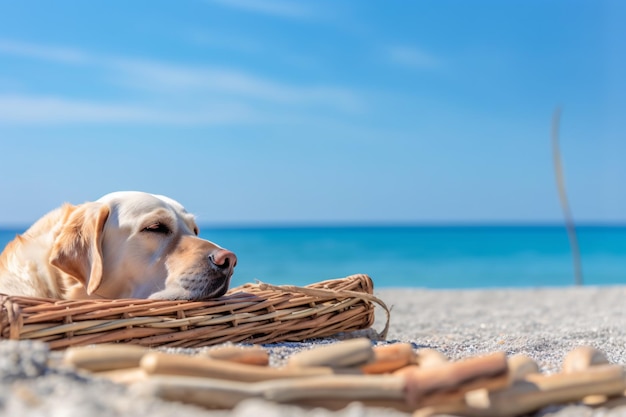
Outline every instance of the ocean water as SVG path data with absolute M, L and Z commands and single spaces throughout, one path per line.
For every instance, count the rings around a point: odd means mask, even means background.
M 257 280 L 275 284 L 303 285 L 317 281 L 365 272 L 372 277 L 376 287 L 470 288 L 562 286 L 574 285 L 574 272 L 570 247 L 566 230 L 559 226 L 474 226 L 346 227 L 207 227 L 201 228 L 201 236 L 235 252 L 239 259 L 232 282 L 233 286 Z M 626 227 L 594 226 L 581 226 L 577 228 L 585 285 L 605 285 L 626 284 Z M 23 230 L 0 229 L 0 248 Z

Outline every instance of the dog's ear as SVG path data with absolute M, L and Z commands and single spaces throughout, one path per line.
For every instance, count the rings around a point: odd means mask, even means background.
M 102 277 L 102 237 L 105 223 L 109 215 L 109 207 L 101 203 L 94 202 L 67 207 L 68 211 L 60 231 L 54 242 L 49 260 L 52 265 L 76 279 L 86 287 L 88 294 L 92 294 L 100 285 Z

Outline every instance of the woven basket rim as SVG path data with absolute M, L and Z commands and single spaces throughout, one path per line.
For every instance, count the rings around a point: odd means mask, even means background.
M 367 328 L 374 324 L 374 305 L 380 306 L 387 316 L 384 330 L 376 333 L 378 338 L 385 338 L 389 327 L 390 311 L 384 302 L 373 294 L 373 281 L 366 274 L 356 274 L 345 277 L 317 282 L 303 287 L 288 285 L 274 285 L 261 282 L 244 284 L 231 289 L 225 296 L 206 301 L 126 299 L 60 300 L 47 298 L 0 295 L 0 339 L 37 339 L 49 342 L 56 347 L 107 341 L 128 341 L 146 345 L 181 344 L 213 344 L 219 341 L 249 341 L 296 340 Z

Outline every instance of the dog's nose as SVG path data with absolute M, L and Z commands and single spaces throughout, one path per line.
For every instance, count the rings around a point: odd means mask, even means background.
M 209 257 L 211 263 L 221 269 L 226 269 L 235 267 L 237 263 L 237 259 L 236 255 L 232 252 L 228 250 L 224 249 L 220 249 L 213 252 Z

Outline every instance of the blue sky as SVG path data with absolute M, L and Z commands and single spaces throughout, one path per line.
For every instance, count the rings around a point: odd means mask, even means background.
M 81 203 L 115 190 L 140 190 L 165 194 L 181 201 L 204 224 L 294 223 L 552 222 L 562 218 L 555 185 L 550 144 L 550 122 L 555 105 L 562 105 L 561 146 L 569 197 L 577 221 L 626 222 L 626 3 L 615 1 L 288 1 L 284 0 L 126 1 L 0 1 L 0 225 L 27 224 L 65 201 Z

